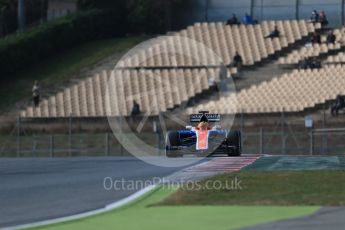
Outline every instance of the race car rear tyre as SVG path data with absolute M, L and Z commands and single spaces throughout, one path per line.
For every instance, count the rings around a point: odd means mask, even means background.
M 234 146 L 234 148 L 230 148 L 228 151 L 228 156 L 240 156 L 242 153 L 242 149 L 241 132 L 239 131 L 231 131 L 228 133 L 227 140 L 229 146 Z
M 174 131 L 169 131 L 166 138 L 166 157 L 170 158 L 175 157 L 182 157 L 183 155 L 179 152 L 178 148 L 180 145 L 180 137 L 178 132 Z
M 166 157 L 170 158 L 174 158 L 183 157 L 183 154 L 179 153 L 179 151 L 177 150 L 166 150 Z

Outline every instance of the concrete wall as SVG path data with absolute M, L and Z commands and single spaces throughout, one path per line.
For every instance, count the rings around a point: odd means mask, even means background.
M 47 21 L 62 17 L 68 14 L 75 12 L 77 9 L 77 1 L 69 0 L 49 0 L 48 2 Z
M 319 11 L 323 9 L 326 13 L 331 26 L 339 26 L 343 23 L 344 5 L 344 0 L 193 0 L 194 4 L 194 10 L 190 14 L 186 16 L 186 22 L 189 24 L 199 21 L 226 21 L 234 12 L 240 19 L 245 13 L 252 14 L 255 19 L 263 20 L 297 19 L 295 18 L 304 19 L 309 19 L 312 11 L 315 9 Z

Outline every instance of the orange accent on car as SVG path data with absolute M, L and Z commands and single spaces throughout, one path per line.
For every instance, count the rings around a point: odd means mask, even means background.
M 208 135 L 209 131 L 207 130 L 197 130 L 197 136 L 196 149 L 199 150 L 207 150 L 208 148 Z

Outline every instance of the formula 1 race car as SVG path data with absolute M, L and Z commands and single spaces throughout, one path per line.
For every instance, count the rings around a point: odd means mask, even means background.
M 209 156 L 213 154 L 226 154 L 229 156 L 240 156 L 242 152 L 241 131 L 235 131 L 222 129 L 220 125 L 216 125 L 211 126 L 210 123 L 220 122 L 220 114 L 211 114 L 207 111 L 200 111 L 199 114 L 194 114 L 190 115 L 190 123 L 199 123 L 195 126 L 186 126 L 186 130 L 170 131 L 168 132 L 166 138 L 166 157 L 181 157 L 187 154 L 193 154 L 197 156 Z

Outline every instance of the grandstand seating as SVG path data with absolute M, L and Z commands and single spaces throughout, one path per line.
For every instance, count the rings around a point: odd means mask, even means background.
M 318 104 L 325 103 L 325 101 L 335 99 L 337 95 L 345 95 L 345 66 L 341 65 L 329 65 L 321 69 L 308 70 L 295 70 L 290 74 L 284 74 L 283 76 L 274 78 L 272 81 L 264 82 L 257 86 L 253 86 L 247 90 L 243 90 L 236 94 L 232 93 L 220 98 L 219 100 L 203 103 L 187 110 L 188 114 L 202 110 L 209 110 L 223 114 L 232 114 L 238 112 L 249 113 L 273 113 L 285 111 L 286 112 L 301 112 L 308 108 L 312 108 Z
M 204 68 L 202 69 L 190 69 L 152 70 L 118 70 L 109 72 L 105 71 L 93 77 L 87 79 L 41 102 L 40 106 L 36 108 L 30 107 L 20 113 L 22 117 L 36 117 L 40 118 L 59 117 L 95 117 L 125 115 L 130 115 L 134 99 L 140 104 L 142 112 L 152 115 L 156 115 L 184 102 L 188 101 L 188 99 L 208 89 L 213 81 L 217 83 L 220 79 L 220 69 Z
M 303 20 L 299 21 L 295 20 L 287 21 L 265 21 L 256 25 L 249 25 L 229 26 L 222 23 L 197 23 L 187 28 L 168 37 L 163 36 L 155 40 L 154 45 L 141 49 L 141 52 L 135 54 L 119 63 L 117 67 L 155 67 L 178 66 L 199 66 L 218 65 L 223 61 L 225 65 L 231 63 L 233 57 L 237 51 L 241 54 L 245 65 L 252 65 L 261 60 L 304 37 L 320 28 L 320 24 L 313 24 Z M 280 38 L 270 39 L 264 39 L 264 36 L 273 31 L 275 24 L 281 32 Z M 199 43 L 205 44 L 207 48 L 198 45 Z M 217 55 L 212 55 L 211 49 Z
M 295 50 L 287 55 L 288 56 L 284 57 L 279 58 L 278 63 L 282 65 L 289 64 L 296 64 L 300 61 L 305 57 L 317 57 L 321 55 L 321 54 L 325 54 L 328 53 L 333 50 L 340 50 L 345 44 L 345 38 L 344 31 L 345 33 L 345 28 L 340 28 L 342 29 L 335 29 L 334 32 L 337 38 L 337 40 L 336 44 L 325 44 L 327 35 L 323 35 L 321 38 L 322 43 L 321 45 L 317 44 L 314 44 L 307 47 L 303 47 L 298 50 Z
M 336 44 L 324 44 L 318 45 L 320 44 L 315 44 L 309 47 L 303 47 L 299 50 L 295 50 L 286 57 L 283 57 L 279 58 L 278 63 L 282 65 L 287 64 L 296 64 L 300 62 L 305 57 L 317 57 L 321 55 L 321 54 L 325 54 L 332 50 L 340 50 L 342 46 L 338 43 Z
M 43 100 L 38 108 L 30 107 L 20 113 L 22 117 L 42 118 L 69 117 L 98 117 L 124 115 L 130 115 L 134 99 L 139 103 L 143 112 L 153 116 L 177 106 L 209 88 L 212 81 L 220 81 L 220 72 L 219 65 L 224 60 L 225 64 L 229 64 L 236 51 L 242 54 L 244 61 L 244 65 L 251 65 L 284 48 L 320 28 L 320 24 L 312 24 L 305 21 L 291 20 L 293 21 L 264 21 L 257 25 L 250 25 L 228 26 L 222 23 L 198 23 L 174 34 L 179 36 L 167 37 L 159 37 L 149 44 L 135 51 L 117 64 L 118 69 L 114 71 L 104 71 L 48 98 Z M 270 39 L 263 39 L 272 30 L 276 24 L 282 34 L 280 38 Z M 237 68 L 228 68 L 231 74 L 236 73 Z M 205 44 L 209 49 L 199 45 L 192 40 Z
M 326 62 L 327 63 L 345 63 L 345 54 L 344 52 L 340 52 L 337 54 L 332 56 L 328 56 Z

